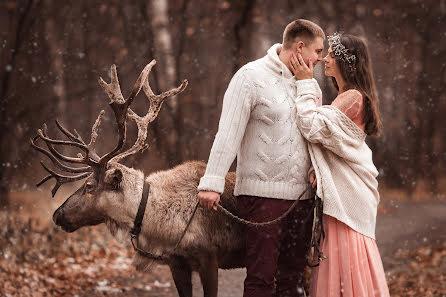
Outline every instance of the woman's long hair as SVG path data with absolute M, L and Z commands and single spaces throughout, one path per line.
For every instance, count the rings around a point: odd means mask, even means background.
M 382 125 L 380 120 L 377 94 L 368 50 L 366 43 L 361 39 L 355 36 L 341 34 L 340 39 L 341 43 L 348 49 L 348 54 L 352 54 L 356 56 L 356 60 L 351 63 L 344 61 L 340 56 L 335 55 L 336 62 L 339 67 L 342 77 L 345 80 L 345 89 L 355 89 L 361 92 L 364 100 L 364 106 L 363 121 L 365 124 L 365 133 L 370 136 L 378 136 L 381 130 Z M 334 77 L 333 76 L 332 80 L 336 89 L 339 90 L 339 88 Z

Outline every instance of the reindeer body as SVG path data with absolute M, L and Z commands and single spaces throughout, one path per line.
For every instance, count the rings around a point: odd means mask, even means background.
M 244 248 L 244 231 L 242 225 L 230 219 L 220 212 L 207 210 L 199 207 L 185 235 L 175 253 L 165 264 L 169 265 L 180 296 L 192 296 L 191 271 L 198 271 L 203 285 L 205 296 L 217 296 L 218 278 L 218 268 L 226 269 L 243 267 Z M 139 247 L 157 255 L 170 253 L 184 230 L 197 202 L 197 187 L 200 179 L 204 174 L 206 164 L 201 162 L 187 162 L 172 169 L 151 174 L 146 180 L 152 185 L 139 239 Z M 236 213 L 233 191 L 235 180 L 235 173 L 229 173 L 226 178 L 226 186 L 225 191 L 221 198 L 222 205 Z M 138 270 L 147 270 L 154 261 L 136 253 L 134 263 Z
M 142 227 L 140 242 L 141 246 L 158 254 L 161 248 L 165 253 L 167 248 L 172 248 L 177 242 L 191 217 L 197 201 L 197 187 L 200 179 L 204 174 L 206 164 L 201 162 L 187 162 L 169 170 L 157 172 L 149 175 L 146 180 L 152 185 Z M 243 227 L 220 212 L 206 210 L 199 207 L 179 247 L 180 251 L 185 254 L 198 250 L 211 250 L 220 251 L 225 255 L 229 252 L 244 252 Z M 235 173 L 229 173 L 226 178 L 227 184 L 225 192 L 222 196 L 222 205 L 236 213 L 235 199 L 233 192 L 235 177 Z M 239 260 L 231 264 L 227 260 L 221 262 L 222 268 L 237 268 L 243 266 Z M 147 258 L 141 257 L 138 262 L 139 269 L 144 269 Z
M 218 268 L 228 269 L 243 267 L 243 259 L 245 252 L 243 226 L 230 219 L 220 212 L 207 210 L 199 207 L 186 233 L 179 246 L 167 261 L 157 261 L 135 253 L 134 264 L 138 270 L 149 271 L 155 262 L 169 265 L 180 296 L 192 296 L 191 271 L 197 271 L 202 279 L 205 296 L 216 296 L 218 284 Z M 139 248 L 157 255 L 170 255 L 193 213 L 194 208 L 197 202 L 197 187 L 200 179 L 204 174 L 206 164 L 202 162 L 187 162 L 169 170 L 153 173 L 145 178 L 150 184 L 151 188 L 138 243 Z M 135 178 L 142 180 L 143 173 L 127 168 L 127 174 L 131 174 L 132 178 L 122 180 L 124 193 L 133 191 L 132 196 L 125 197 L 122 205 L 116 204 L 114 209 L 107 208 L 108 217 L 106 221 L 111 233 L 115 235 L 120 239 L 130 238 L 129 231 L 132 226 L 142 192 L 142 182 L 136 183 L 130 179 Z M 221 199 L 222 205 L 233 212 L 236 212 L 234 192 L 235 173 L 229 173 L 226 178 L 226 187 Z M 120 215 L 113 215 L 121 212 L 130 208 L 129 216 L 118 221 Z M 131 187 L 129 191 L 125 191 L 127 187 Z

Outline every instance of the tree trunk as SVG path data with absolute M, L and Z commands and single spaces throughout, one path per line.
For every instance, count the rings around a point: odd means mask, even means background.
M 154 54 L 158 64 L 156 70 L 156 76 L 159 93 L 177 87 L 177 72 L 174 52 L 172 45 L 172 37 L 168 27 L 169 25 L 168 4 L 168 0 L 153 0 L 148 7 L 147 13 L 151 23 L 152 31 L 156 32 L 153 37 L 154 41 L 153 47 L 154 49 Z M 171 119 L 161 117 L 156 121 L 160 121 L 159 127 L 168 132 L 161 135 L 163 139 L 159 139 L 162 145 L 163 149 L 167 154 L 166 156 L 168 165 L 171 166 L 178 164 L 181 160 L 181 149 L 180 134 L 176 127 L 181 126 L 177 123 L 181 120 L 181 114 L 177 96 L 169 98 L 165 103 Z
M 47 37 L 48 47 L 50 49 L 51 63 L 51 68 L 55 76 L 55 82 L 53 88 L 54 93 L 57 99 L 57 114 L 62 115 L 66 114 L 67 104 L 66 91 L 65 84 L 63 64 L 64 63 L 62 51 L 63 46 L 59 40 L 57 31 L 55 27 L 56 25 L 53 18 L 49 18 L 46 20 L 45 27 L 48 38 Z M 54 3 L 50 3 L 51 6 Z
M 8 129 L 8 121 L 7 117 L 8 107 L 8 96 L 11 80 L 12 71 L 15 71 L 16 58 L 19 53 L 24 35 L 23 33 L 24 29 L 24 25 L 33 4 L 33 0 L 28 0 L 25 7 L 20 14 L 17 24 L 16 30 L 10 30 L 10 32 L 15 32 L 15 37 L 12 41 L 13 46 L 11 49 L 12 54 L 8 60 L 7 66 L 7 70 L 2 78 L 0 98 L 1 102 L 0 107 L 0 132 L 0 147 L 2 148 L 2 152 L 0 155 L 0 210 L 7 207 L 9 205 L 8 194 L 9 189 L 7 185 L 8 183 L 5 179 L 5 173 L 6 169 L 7 157 L 3 148 L 5 148 L 5 142 L 10 141 L 5 137 L 5 133 Z

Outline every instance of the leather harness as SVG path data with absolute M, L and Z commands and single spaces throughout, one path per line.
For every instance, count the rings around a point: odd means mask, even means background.
M 193 212 L 181 236 L 177 242 L 175 246 L 170 255 L 155 255 L 147 251 L 140 249 L 137 245 L 138 236 L 141 231 L 142 222 L 143 220 L 149 196 L 150 190 L 150 185 L 144 178 L 144 182 L 142 196 L 137 213 L 134 222 L 134 227 L 130 230 L 131 242 L 135 251 L 141 255 L 147 257 L 151 259 L 165 262 L 169 260 L 171 255 L 175 252 L 187 231 L 198 208 L 199 204 L 197 201 Z

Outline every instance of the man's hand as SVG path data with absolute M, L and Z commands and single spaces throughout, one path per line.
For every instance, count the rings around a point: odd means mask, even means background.
M 220 194 L 212 191 L 199 191 L 198 196 L 199 202 L 202 207 L 209 209 L 217 210 L 217 208 L 215 204 L 213 203 L 218 204 L 220 200 Z
M 303 60 L 302 56 L 298 52 L 297 56 L 293 53 L 291 54 L 290 63 L 290 67 L 294 75 L 297 80 L 311 79 L 313 78 L 314 66 L 311 59 L 309 59 L 309 66 L 307 66 Z
M 313 171 L 311 171 L 309 175 L 310 183 L 311 184 L 313 189 L 317 186 L 317 181 L 314 169 Z

